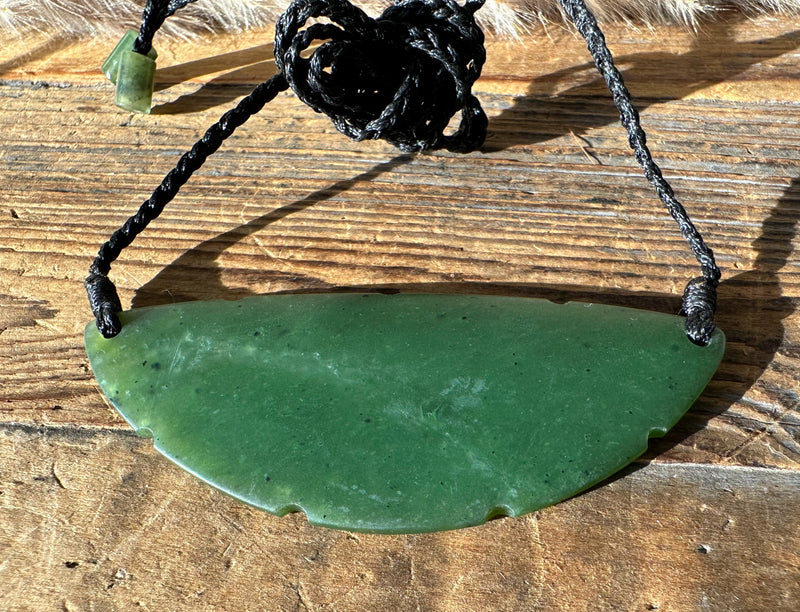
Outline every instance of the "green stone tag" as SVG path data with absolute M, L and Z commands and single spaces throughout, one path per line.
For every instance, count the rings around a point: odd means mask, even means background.
M 108 79 L 116 85 L 115 98 L 115 104 L 126 110 L 147 114 L 151 109 L 157 53 L 153 47 L 146 56 L 133 52 L 133 45 L 138 33 L 130 29 L 123 36 L 101 66 L 101 70 Z
M 92 321 L 85 330 L 86 349 L 98 382 L 116 408 L 140 435 L 153 435 L 155 447 L 176 463 L 234 497 L 278 515 L 302 509 L 312 524 L 351 530 L 391 533 L 438 531 L 479 524 L 496 515 L 520 515 L 563 500 L 610 476 L 645 451 L 649 436 L 663 435 L 688 409 L 715 372 L 724 352 L 725 336 L 718 330 L 707 347 L 697 347 L 685 337 L 682 318 L 651 312 L 583 303 L 555 304 L 544 300 L 487 296 L 310 294 L 264 296 L 237 301 L 194 302 L 122 312 L 123 330 L 115 339 L 103 339 Z

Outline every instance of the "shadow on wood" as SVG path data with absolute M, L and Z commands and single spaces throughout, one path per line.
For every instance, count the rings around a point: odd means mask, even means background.
M 800 177 L 794 179 L 768 217 L 763 221 L 760 235 L 752 244 L 757 254 L 753 270 L 723 280 L 719 288 L 718 325 L 725 331 L 728 341 L 725 358 L 718 374 L 692 409 L 664 438 L 651 443 L 648 456 L 652 457 L 677 444 L 704 428 L 710 419 L 723 413 L 731 405 L 742 399 L 746 392 L 755 384 L 772 361 L 784 338 L 783 320 L 795 312 L 795 303 L 790 297 L 784 297 L 780 284 L 779 272 L 787 264 L 800 220 Z M 797 392 L 791 389 L 772 389 L 773 392 L 794 394 L 789 398 L 781 398 L 786 406 L 797 405 L 798 399 Z M 771 420 L 781 415 L 771 413 L 768 407 L 753 405 L 752 408 L 762 413 Z
M 70 45 L 74 39 L 67 34 L 61 33 L 52 36 L 43 42 L 10 59 L 0 63 L 0 75 L 19 68 L 29 63 L 46 58 L 62 50 Z
M 247 289 L 232 291 L 223 285 L 220 269 L 216 262 L 218 256 L 235 243 L 295 212 L 303 210 L 335 196 L 363 181 L 369 181 L 409 161 L 411 155 L 400 155 L 385 163 L 380 164 L 356 177 L 336 183 L 330 187 L 316 191 L 305 198 L 272 211 L 249 222 L 202 243 L 183 254 L 137 291 L 132 303 L 133 308 L 201 299 L 239 299 L 256 294 Z M 330 287 L 316 278 L 307 277 L 302 280 L 310 290 Z M 271 275 L 277 280 L 283 276 L 280 272 L 265 270 L 259 275 Z M 203 278 L 202 286 L 197 285 L 198 270 Z M 293 273 L 292 278 L 296 280 L 298 275 Z
M 742 16 L 708 25 L 698 37 L 692 50 L 680 55 L 664 53 L 642 53 L 614 57 L 629 86 L 639 80 L 643 84 L 669 82 L 668 96 L 649 97 L 637 95 L 635 83 L 631 88 L 634 105 L 640 112 L 653 103 L 682 99 L 704 88 L 727 81 L 759 63 L 796 50 L 800 45 L 800 30 L 768 39 L 739 43 L 733 39 L 733 28 Z M 538 78 L 531 85 L 527 97 L 520 97 L 513 106 L 490 120 L 490 135 L 482 149 L 486 152 L 495 152 L 514 146 L 533 144 L 571 133 L 582 134 L 593 128 L 618 122 L 619 115 L 601 77 L 558 94 L 558 85 L 568 78 L 593 66 L 588 63 Z M 669 69 L 669 74 L 659 71 Z
M 202 111 L 212 107 L 231 102 L 241 96 L 249 94 L 254 89 L 254 83 L 266 81 L 277 73 L 272 51 L 273 43 L 236 51 L 159 69 L 156 73 L 155 91 L 162 91 L 173 85 L 206 75 L 226 70 L 230 71 L 212 79 L 194 92 L 181 96 L 173 101 L 155 106 L 152 110 L 152 114 L 177 114 Z

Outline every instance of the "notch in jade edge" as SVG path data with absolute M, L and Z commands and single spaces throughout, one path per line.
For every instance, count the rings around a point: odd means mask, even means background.
M 115 104 L 123 109 L 135 112 L 147 114 L 151 109 L 157 53 L 153 47 L 146 56 L 133 51 L 133 45 L 137 35 L 136 31 L 128 30 L 102 65 L 101 70 L 110 81 L 116 85 Z

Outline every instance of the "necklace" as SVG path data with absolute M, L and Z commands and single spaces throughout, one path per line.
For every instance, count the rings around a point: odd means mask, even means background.
M 610 89 L 636 157 L 698 259 L 703 273 L 686 287 L 683 318 L 627 308 L 577 303 L 560 305 L 537 299 L 465 295 L 302 294 L 261 296 L 234 302 L 196 302 L 124 311 L 108 274 L 111 262 L 158 215 L 186 181 L 238 126 L 289 86 L 309 106 L 332 117 L 335 127 L 353 139 L 385 138 L 406 152 L 443 148 L 458 152 L 476 149 L 483 141 L 488 120 L 471 90 L 484 61 L 483 35 L 473 19 L 483 0 L 458 5 L 451 0 L 411 0 L 391 7 L 375 20 L 344 0 L 295 0 L 276 24 L 275 56 L 279 71 L 223 116 L 181 160 L 137 212 L 101 248 L 85 284 L 96 320 L 86 327 L 86 347 L 95 376 L 111 402 L 140 434 L 151 435 L 158 450 L 186 469 L 232 496 L 279 515 L 302 509 L 313 524 L 355 530 L 393 533 L 445 530 L 478 524 L 494 516 L 523 514 L 567 498 L 608 477 L 644 452 L 649 436 L 664 434 L 688 409 L 715 372 L 724 352 L 724 336 L 713 324 L 720 269 L 649 153 L 638 117 L 595 20 L 581 0 L 562 0 L 562 5 L 584 38 Z M 130 53 L 139 66 L 154 61 L 151 42 L 141 34 L 120 43 L 104 67 L 124 90 L 151 69 L 126 71 Z M 152 33 L 182 2 L 148 2 L 142 32 Z M 443 133 L 454 114 L 461 113 L 460 127 L 450 136 Z M 308 19 L 321 17 L 330 21 L 306 26 Z M 317 42 L 323 42 L 306 58 L 302 53 Z

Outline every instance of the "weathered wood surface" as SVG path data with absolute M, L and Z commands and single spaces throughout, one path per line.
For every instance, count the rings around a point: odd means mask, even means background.
M 574 500 L 525 518 L 499 520 L 479 529 L 425 536 L 357 536 L 309 527 L 303 517 L 267 517 L 208 489 L 168 464 L 129 431 L 104 401 L 90 374 L 80 337 L 88 315 L 81 282 L 98 245 L 127 217 L 206 127 L 273 69 L 266 33 L 162 45 L 154 115 L 130 116 L 111 106 L 112 89 L 95 70 L 110 44 L 48 37 L 0 52 L 0 200 L 0 609 L 144 609 L 531 610 L 535 609 L 794 610 L 800 597 L 798 526 L 800 494 L 800 318 L 795 311 L 800 292 L 797 228 L 800 206 L 800 20 L 729 20 L 694 36 L 678 31 L 636 32 L 614 27 L 607 35 L 639 103 L 656 157 L 714 249 L 724 270 L 719 318 L 730 345 L 718 375 L 686 418 L 645 456 L 654 463 Z M 518 42 L 492 41 L 478 92 L 490 116 L 490 135 L 483 150 L 470 154 L 401 155 L 384 143 L 351 143 L 293 97 L 284 94 L 239 130 L 111 270 L 125 304 L 138 306 L 185 299 L 228 298 L 276 291 L 346 286 L 484 292 L 598 301 L 675 312 L 683 285 L 697 270 L 671 223 L 634 165 L 616 116 L 579 40 L 558 30 Z
M 44 429 L 20 427 L 0 433 L 0 480 L 3 484 L 2 587 L 13 610 L 438 610 L 795 610 L 799 591 L 800 535 L 793 509 L 800 495 L 800 472 L 762 468 L 651 464 L 557 507 L 520 518 L 496 520 L 478 528 L 414 536 L 377 536 L 310 527 L 301 514 L 275 518 L 228 499 L 162 459 L 147 442 L 125 433 L 62 427 Z

